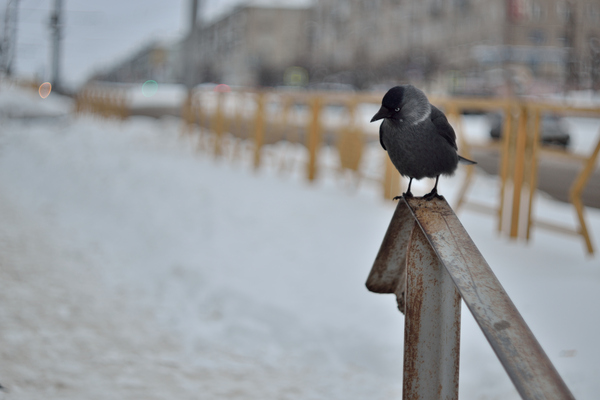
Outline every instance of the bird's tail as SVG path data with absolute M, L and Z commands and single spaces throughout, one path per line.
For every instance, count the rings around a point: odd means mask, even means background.
M 458 157 L 459 159 L 459 163 L 467 165 L 472 165 L 477 164 L 477 162 L 467 159 L 459 155 Z

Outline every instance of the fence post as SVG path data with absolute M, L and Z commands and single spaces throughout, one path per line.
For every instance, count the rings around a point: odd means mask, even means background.
M 360 178 L 360 172 L 359 172 L 363 151 L 363 133 L 356 125 L 356 114 L 357 102 L 356 98 L 351 98 L 346 103 L 348 114 L 348 121 L 337 132 L 337 140 L 336 144 L 338 149 L 341 171 L 348 170 L 355 172 Z
M 255 170 L 259 168 L 261 161 L 261 150 L 263 145 L 264 139 L 264 92 L 258 92 L 256 96 L 256 111 L 254 127 L 254 160 L 253 164 Z
M 450 276 L 427 240 L 419 225 L 415 221 L 407 254 L 406 305 L 404 343 L 404 359 L 403 400 L 423 399 L 458 399 L 459 360 L 460 346 L 460 316 L 461 298 Z
M 383 183 L 384 195 L 384 199 L 391 199 L 397 196 L 401 195 L 401 191 L 400 184 L 401 177 L 399 173 L 389 158 L 386 154 L 385 161 L 385 167 Z
M 308 131 L 307 142 L 307 146 L 309 154 L 309 158 L 307 168 L 307 177 L 310 182 L 315 180 L 317 172 L 317 159 L 321 136 L 320 118 L 321 104 L 321 99 L 319 94 L 312 97 L 310 105 L 311 109 L 311 120 Z
M 529 190 L 529 194 L 527 219 L 526 240 L 530 241 L 531 232 L 531 228 L 533 224 L 533 220 L 532 216 L 533 210 L 533 202 L 537 188 L 538 171 L 539 161 L 539 151 L 541 136 L 541 110 L 538 108 L 531 107 L 530 116 L 532 120 L 533 126 L 531 149 L 529 176 L 528 184 Z
M 502 134 L 501 139 L 502 147 L 499 168 L 499 174 L 501 183 L 500 188 L 500 200 L 497 217 L 497 229 L 498 233 L 502 233 L 504 228 L 504 215 L 506 204 L 506 191 L 510 167 L 510 162 L 514 159 L 512 156 L 512 151 L 513 147 L 511 145 L 513 134 L 513 122 L 514 120 L 512 104 L 509 103 L 504 109 L 504 125 L 502 129 Z
M 224 133 L 225 129 L 225 119 L 223 110 L 224 96 L 223 91 L 217 91 L 217 106 L 214 124 L 213 130 L 215 135 L 214 150 L 214 155 L 219 157 L 222 153 L 222 137 Z
M 584 207 L 581 196 L 589 178 L 593 172 L 600 152 L 600 139 L 595 148 L 590 156 L 586 161 L 583 168 L 577 177 L 570 189 L 569 194 L 570 201 L 575 207 L 580 226 L 577 233 L 583 236 L 587 248 L 588 254 L 592 255 L 594 250 L 584 217 Z
M 519 108 L 520 112 L 516 141 L 514 172 L 512 182 L 513 186 L 510 233 L 510 238 L 516 238 L 519 236 L 519 232 L 521 204 L 521 200 L 525 170 L 525 158 L 527 143 L 527 135 L 528 113 L 526 106 L 522 104 Z

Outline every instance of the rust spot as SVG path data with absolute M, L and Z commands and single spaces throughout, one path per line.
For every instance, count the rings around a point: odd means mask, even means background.
M 508 321 L 502 320 L 504 321 L 498 322 L 493 325 L 495 329 L 499 331 L 504 330 L 510 327 L 511 325 Z

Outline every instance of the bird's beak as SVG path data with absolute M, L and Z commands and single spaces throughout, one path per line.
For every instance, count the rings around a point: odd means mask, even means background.
M 373 122 L 381 119 L 386 118 L 390 116 L 390 110 L 383 106 L 382 105 L 378 112 L 374 115 L 370 122 Z

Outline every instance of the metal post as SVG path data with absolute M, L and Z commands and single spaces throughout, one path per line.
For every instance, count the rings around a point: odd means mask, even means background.
M 413 226 L 413 218 L 410 211 L 404 202 L 400 201 L 393 216 L 367 280 L 366 286 L 369 291 L 377 293 L 395 293 L 397 300 L 399 310 L 403 313 L 405 312 L 406 268 L 406 255 Z
M 222 139 L 225 129 L 225 120 L 223 108 L 224 98 L 224 93 L 219 91 L 217 94 L 217 103 L 216 114 L 214 118 L 214 122 L 213 129 L 215 135 L 214 150 L 214 155 L 218 156 L 222 155 Z
M 451 290 L 451 281 L 474 317 L 522 398 L 527 400 L 542 399 L 562 400 L 574 398 L 479 251 L 446 201 L 442 199 L 427 200 L 417 197 L 400 200 L 367 280 L 367 288 L 377 293 L 395 293 L 400 307 L 406 302 L 404 373 L 404 399 L 457 399 L 458 382 L 460 307 L 456 292 Z
M 527 220 L 526 240 L 530 240 L 531 232 L 531 228 L 533 224 L 533 220 L 532 216 L 533 212 L 533 203 L 537 187 L 539 159 L 539 151 L 541 135 L 541 110 L 537 108 L 533 108 L 529 114 L 533 121 L 533 139 L 531 145 L 531 157 L 530 162 L 531 164 L 529 176 L 529 198 Z
M 383 180 L 384 198 L 387 199 L 392 199 L 397 196 L 401 194 L 400 184 L 401 176 L 397 170 L 392 163 L 389 157 L 386 154 L 385 161 L 385 167 Z
M 578 233 L 582 235 L 585 241 L 588 254 L 593 255 L 594 250 L 584 217 L 584 207 L 581 196 L 589 178 L 593 172 L 600 152 L 600 139 L 589 157 L 585 162 L 583 168 L 577 177 L 570 190 L 569 195 L 570 199 L 576 210 L 580 226 Z
M 513 134 L 513 108 L 511 103 L 504 108 L 504 124 L 502 132 L 502 149 L 499 167 L 501 184 L 500 187 L 500 203 L 498 209 L 497 221 L 498 221 L 497 229 L 500 234 L 503 230 L 503 222 L 506 198 L 506 189 L 510 167 L 510 163 L 514 158 L 514 154 L 513 147 L 511 146 Z
M 512 181 L 513 185 L 511 216 L 510 235 L 511 238 L 517 238 L 519 235 L 519 229 L 521 201 L 522 190 L 523 186 L 525 157 L 527 144 L 527 133 L 528 111 L 524 105 L 520 105 L 520 114 L 518 124 L 518 128 L 516 140 L 515 161 L 514 172 Z
M 195 81 L 196 72 L 195 57 L 197 49 L 196 48 L 195 34 L 197 30 L 198 18 L 199 0 L 191 0 L 189 4 L 190 8 L 189 19 L 189 29 L 186 37 L 183 42 L 184 46 L 183 60 L 183 82 L 186 86 L 190 97 L 193 86 L 196 82 Z
M 264 118 L 264 96 L 263 92 L 258 92 L 256 96 L 256 111 L 254 129 L 254 155 L 253 164 L 255 170 L 259 168 L 261 163 L 261 152 L 264 140 L 264 127 L 265 123 Z
M 307 177 L 310 182 L 315 180 L 317 172 L 317 159 L 321 138 L 320 116 L 321 106 L 321 102 L 320 95 L 315 95 L 311 101 L 311 113 L 312 115 L 310 125 L 308 129 L 307 146 L 309 154 L 309 158 L 307 168 Z
M 61 88 L 60 69 L 60 42 L 62 38 L 62 0 L 55 0 L 54 11 L 50 19 L 50 27 L 52 30 L 53 35 L 52 56 L 52 75 L 51 82 L 54 90 L 60 92 Z
M 459 358 L 460 346 L 460 311 L 461 303 L 460 296 L 450 276 L 437 256 L 416 221 L 412 231 L 407 257 L 406 310 L 404 345 L 404 365 L 403 400 L 424 399 L 458 399 Z
M 498 280 L 456 216 L 444 200 L 436 199 L 429 201 L 417 198 L 412 198 L 405 201 L 433 249 L 449 273 L 462 297 L 505 369 L 523 399 L 570 399 L 574 398 Z
M 19 20 L 18 16 L 19 4 L 19 0 L 9 0 L 7 3 L 4 16 L 4 28 L 3 37 L 0 41 L 0 71 L 4 71 L 8 77 L 14 73 L 13 67 L 16 57 L 17 36 L 18 24 Z

